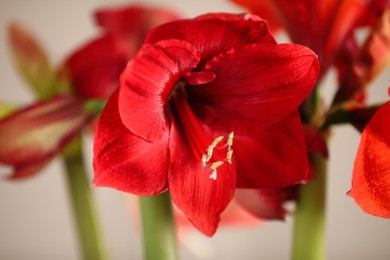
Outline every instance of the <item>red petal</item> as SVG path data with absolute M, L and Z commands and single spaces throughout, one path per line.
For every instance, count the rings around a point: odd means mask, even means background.
M 283 194 L 279 193 L 279 190 L 273 189 L 237 189 L 235 197 L 241 206 L 242 206 L 248 211 L 257 217 L 261 219 L 276 220 L 283 220 L 287 212 L 283 207 Z
M 335 12 L 340 1 L 336 0 L 315 1 L 307 0 L 300 1 L 278 0 L 273 0 L 272 3 L 276 13 L 278 14 L 281 21 L 294 42 L 304 44 L 312 47 L 323 40 L 329 28 L 332 24 L 332 20 L 336 14 Z M 326 44 L 323 41 L 322 44 Z
M 191 85 L 197 85 L 206 84 L 214 80 L 216 76 L 213 72 L 207 71 L 191 71 L 187 73 L 186 73 L 183 77 L 186 83 L 190 84 Z
M 229 148 L 225 147 L 223 143 L 214 147 L 212 152 L 208 161 L 204 161 L 204 157 L 208 152 L 209 147 L 214 141 L 217 136 L 225 135 L 227 133 L 214 133 L 195 116 L 182 92 L 178 91 L 172 98 L 172 102 L 175 119 L 172 126 L 170 143 L 171 157 L 171 165 L 169 177 L 170 187 L 173 200 L 176 204 L 184 213 L 197 229 L 209 236 L 213 235 L 216 230 L 221 214 L 231 199 L 234 192 L 236 180 L 235 169 L 235 160 L 233 156 L 230 163 L 227 162 L 227 152 Z M 213 164 L 218 161 L 223 162 L 220 166 L 216 168 L 216 173 L 211 169 Z
M 277 188 L 305 182 L 310 178 L 308 170 L 308 162 L 305 141 L 303 131 L 298 112 L 293 113 L 273 126 L 267 128 L 253 136 L 235 135 L 235 143 L 233 148 L 236 160 L 238 180 L 238 187 L 247 188 Z
M 278 18 L 276 13 L 272 7 L 272 4 L 268 1 L 244 0 L 230 0 L 250 10 L 251 13 L 256 14 L 263 18 L 269 23 L 270 29 L 273 32 L 277 31 L 280 27 L 281 26 Z
M 358 205 L 367 213 L 381 217 L 390 218 L 390 136 L 389 132 L 390 126 L 390 103 L 386 103 L 383 107 L 378 110 L 363 132 L 354 165 L 352 181 L 352 188 L 348 194 L 353 197 Z
M 132 34 L 136 36 L 141 43 L 147 32 L 156 26 L 179 18 L 179 15 L 170 10 L 161 8 L 146 8 L 142 6 L 133 6 L 117 8 L 106 8 L 98 10 L 95 14 L 97 23 L 104 28 L 110 33 L 118 34 L 119 33 Z
M 148 31 L 158 25 L 178 18 L 178 16 L 170 11 L 162 9 L 156 9 L 133 6 L 124 8 L 107 8 L 99 10 L 96 14 L 97 23 L 106 30 L 104 35 L 95 39 L 83 46 L 67 59 L 65 70 L 69 70 L 71 83 L 78 95 L 85 98 L 108 98 L 119 85 L 119 75 L 125 67 L 128 60 L 133 57 L 141 46 Z
M 355 57 L 355 61 L 351 66 L 351 70 L 340 87 L 335 98 L 335 102 L 340 102 L 354 98 L 367 86 L 370 81 L 374 79 L 379 72 L 383 70 L 390 60 L 390 7 L 384 14 L 370 35 L 361 49 L 359 55 Z
M 205 71 L 213 71 L 216 75 L 216 79 L 209 84 L 188 88 L 192 95 L 199 96 L 205 106 L 197 108 L 203 110 L 206 122 L 222 124 L 227 127 L 239 132 L 251 132 L 258 131 L 274 123 L 289 114 L 300 105 L 313 88 L 316 82 L 319 70 L 319 64 L 315 54 L 307 48 L 299 45 L 287 44 L 283 45 L 250 45 L 240 46 L 216 57 L 205 66 Z
M 328 154 L 328 149 L 326 141 L 323 134 L 317 129 L 315 127 L 308 125 L 304 125 L 303 129 L 304 131 L 305 140 L 307 147 L 309 153 L 317 153 L 321 155 L 326 158 L 328 158 L 329 152 Z
M 10 178 L 15 179 L 31 175 L 40 169 L 51 159 L 56 155 L 61 152 L 66 145 L 81 129 L 91 119 L 91 115 L 84 111 L 84 103 L 79 100 L 72 97 L 58 97 L 46 102 L 41 102 L 25 108 L 7 117 L 0 121 L 0 143 L 2 144 L 0 148 L 0 162 L 14 167 L 14 173 Z
M 120 74 L 125 67 L 129 57 L 118 49 L 115 38 L 110 36 L 104 36 L 88 43 L 72 54 L 65 62 L 62 73 L 69 78 L 71 84 L 74 92 L 80 97 L 85 98 L 92 98 L 107 99 L 119 85 L 119 78 Z M 128 48 L 132 48 L 129 44 Z
M 140 6 L 129 6 L 131 7 L 109 8 L 104 8 L 95 13 L 97 23 L 105 29 L 105 33 L 115 38 L 116 42 L 116 47 L 129 58 L 135 56 L 136 52 L 140 49 L 148 32 L 153 28 L 159 25 L 179 18 L 178 15 L 167 9 L 157 8 L 148 8 Z
M 217 180 L 210 179 L 211 171 L 202 167 L 201 156 L 198 156 L 190 149 L 191 145 L 188 141 L 183 130 L 178 125 L 173 124 L 171 131 L 171 136 L 170 147 L 172 160 L 169 171 L 169 182 L 172 199 L 177 206 L 187 217 L 194 225 L 200 231 L 208 236 L 212 236 L 216 232 L 222 211 L 227 207 L 233 196 L 236 184 L 236 178 L 234 160 L 232 166 L 226 162 L 221 166 L 217 168 Z
M 276 43 L 269 31 L 266 21 L 259 18 L 255 19 L 239 15 L 227 14 L 208 14 L 195 19 L 180 20 L 165 24 L 154 29 L 146 38 L 146 42 L 153 43 L 165 39 L 178 39 L 187 41 L 195 45 L 202 55 L 202 64 L 218 54 L 226 51 L 236 45 L 258 43 Z
M 114 188 L 122 191 L 140 195 L 154 195 L 162 192 L 167 189 L 167 175 L 169 159 L 168 148 L 168 134 L 155 142 L 149 142 L 131 133 L 123 125 L 119 116 L 117 104 L 118 98 L 118 90 L 112 96 L 106 106 L 99 120 L 95 135 L 94 146 L 94 159 L 93 164 L 95 173 L 93 183 L 96 186 L 101 186 Z
M 366 3 L 366 8 L 365 8 L 360 20 L 360 24 L 358 25 L 365 26 L 374 26 L 388 7 L 390 3 L 390 1 L 388 0 L 368 0 L 370 1 L 365 1 Z
M 165 113 L 169 96 L 181 77 L 197 65 L 199 58 L 199 54 L 193 45 L 183 41 L 173 40 L 162 41 L 154 45 L 148 44 L 144 45 L 136 57 L 130 61 L 127 67 L 121 77 L 121 85 L 119 95 L 119 112 L 124 125 L 133 133 L 147 140 L 154 141 L 158 141 L 165 133 L 168 129 L 168 119 Z
M 345 78 L 349 72 L 351 68 L 351 66 L 356 58 L 361 47 L 357 41 L 356 37 L 352 34 L 350 34 L 344 41 L 342 45 L 338 54 L 333 62 L 333 66 L 337 69 L 337 74 L 338 82 L 342 82 Z
M 334 11 L 332 20 L 324 21 L 326 22 L 330 22 L 327 28 L 324 26 L 325 29 L 329 29 L 325 44 L 324 53 L 324 63 L 328 63 L 332 61 L 333 57 L 337 55 L 342 49 L 342 45 L 346 42 L 348 42 L 347 37 L 354 32 L 353 31 L 358 25 L 360 19 L 365 12 L 366 8 L 371 8 L 363 1 L 356 0 L 352 1 L 339 1 L 337 9 L 332 10 Z M 326 66 L 329 64 L 322 64 Z
M 54 155 L 48 157 L 44 160 L 40 162 L 35 162 L 27 164 L 17 165 L 16 164 L 13 168 L 13 172 L 11 175 L 7 176 L 7 179 L 12 180 L 21 180 L 23 179 L 34 175 L 44 168 L 55 156 Z
M 255 216 L 242 206 L 234 197 L 227 207 L 221 215 L 221 218 L 219 226 L 224 229 L 231 228 L 229 229 L 240 228 L 246 228 L 261 224 L 263 222 L 259 218 Z M 179 241 L 182 233 L 184 237 L 188 232 L 192 231 L 193 225 L 185 216 L 183 212 L 174 207 L 174 214 L 177 231 L 179 235 Z
M 322 66 L 322 71 L 325 71 L 338 53 L 345 40 L 359 24 L 360 20 L 367 10 L 371 8 L 369 1 L 362 1 L 358 0 L 348 1 L 329 0 L 323 1 L 312 1 L 308 0 L 300 1 L 274 0 L 273 3 L 276 11 L 294 43 L 302 44 L 311 48 L 319 55 Z

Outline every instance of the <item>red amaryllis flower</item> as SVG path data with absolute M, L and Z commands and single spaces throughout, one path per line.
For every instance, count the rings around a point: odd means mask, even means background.
M 102 114 L 97 127 L 94 146 L 94 186 L 104 186 L 139 195 L 153 195 L 161 193 L 169 189 L 174 202 L 200 231 L 210 236 L 215 233 L 221 213 L 230 202 L 237 187 L 250 188 L 267 188 L 282 187 L 307 181 L 308 175 L 308 164 L 303 132 L 297 108 L 314 87 L 319 71 L 319 64 L 316 55 L 306 47 L 290 44 L 278 45 L 270 34 L 266 22 L 257 16 L 221 14 L 208 14 L 192 19 L 175 21 L 155 28 L 146 38 L 146 42 L 135 57 L 128 64 L 121 76 L 120 88 L 112 96 Z
M 266 7 L 263 11 L 259 5 L 252 4 L 260 1 L 256 0 L 231 0 L 249 9 L 255 14 L 261 14 L 264 10 L 267 14 L 271 9 L 278 17 L 280 22 L 287 31 L 293 42 L 302 44 L 311 48 L 318 54 L 322 65 L 322 71 L 324 72 L 337 56 L 345 54 L 343 44 L 353 37 L 353 32 L 355 28 L 368 24 L 373 25 L 384 10 L 389 1 L 387 0 L 371 0 L 367 1 L 355 0 L 342 0 L 322 0 L 316 1 L 306 0 L 302 1 L 294 0 L 292 1 L 288 0 L 262 1 Z
M 390 130 L 390 103 L 388 102 L 380 108 L 369 122 L 363 131 L 358 151 L 355 160 L 352 181 L 352 187 L 348 194 L 353 197 L 357 204 L 367 213 L 381 217 L 390 218 Z
M 148 31 L 156 26 L 179 18 L 179 16 L 170 10 L 159 8 L 149 8 L 138 6 L 128 6 L 130 7 L 110 8 L 100 9 L 95 14 L 96 22 L 103 29 L 102 35 L 92 40 L 73 53 L 65 62 L 61 70 L 65 77 L 69 77 L 70 83 L 75 94 L 83 98 L 90 98 L 107 99 L 119 85 L 119 77 L 128 60 L 133 57 L 142 44 Z

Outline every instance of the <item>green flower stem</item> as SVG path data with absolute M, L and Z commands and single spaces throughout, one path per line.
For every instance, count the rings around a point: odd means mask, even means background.
M 315 172 L 315 179 L 311 182 L 305 185 L 302 185 L 300 188 L 295 217 L 293 243 L 292 260 L 325 260 L 325 221 L 326 171 L 327 162 L 326 159 L 319 155 L 311 155 L 310 160 Z
M 143 240 L 144 260 L 174 260 L 178 259 L 176 240 L 172 209 L 172 205 L 169 193 L 169 191 L 157 196 L 143 197 L 139 197 L 141 210 L 142 226 Z
M 84 260 L 101 260 L 106 259 L 105 250 L 104 252 L 97 221 L 95 209 L 92 197 L 90 184 L 84 164 L 82 152 L 82 138 L 79 136 L 70 143 L 63 154 L 63 158 L 66 170 L 66 175 L 72 206 L 73 206 L 74 216 L 78 232 L 79 239 Z

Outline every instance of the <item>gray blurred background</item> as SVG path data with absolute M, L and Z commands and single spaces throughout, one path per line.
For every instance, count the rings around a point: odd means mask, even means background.
M 44 259 L 68 260 L 79 259 L 79 251 L 60 161 L 54 161 L 42 172 L 34 177 L 24 181 L 16 182 L 0 181 L 0 260 Z M 53 63 L 59 63 L 64 56 L 97 33 L 91 14 L 98 7 L 128 3 L 132 1 L 84 0 L 80 1 L 72 0 L 65 1 L 53 0 L 0 0 L 0 100 L 21 104 L 26 104 L 33 101 L 33 97 L 17 73 L 13 65 L 6 40 L 7 25 L 12 21 L 22 22 L 36 35 L 48 52 Z M 345 193 L 349 190 L 353 162 L 359 140 L 359 133 L 349 126 L 334 128 L 330 146 L 330 157 L 327 205 L 327 245 L 328 259 L 390 259 L 390 221 L 365 215 Z M 216 235 L 210 239 L 195 231 L 189 233 L 180 251 L 181 259 L 289 259 L 292 233 L 292 218 L 288 218 L 286 222 L 269 222 L 258 226 L 239 229 L 219 229 Z M 103 226 L 104 237 L 111 259 L 141 259 L 141 245 L 138 231 L 129 213 L 128 201 L 124 194 L 114 190 L 98 188 L 93 190 L 97 203 L 100 220 Z M 198 0 L 194 1 L 174 0 L 144 0 L 137 3 L 170 7 L 184 15 L 191 17 L 205 12 L 218 11 L 243 12 L 243 10 L 223 0 Z M 369 102 L 384 101 L 388 99 L 387 93 L 390 77 L 389 70 L 374 82 L 369 95 Z M 87 139 L 85 144 L 87 163 L 91 164 L 91 139 Z M 329 96 L 332 91 L 332 87 L 324 87 L 323 94 Z M 0 176 L 4 176 L 8 169 L 0 168 Z M 330 76 L 327 81 L 331 83 L 334 77 Z

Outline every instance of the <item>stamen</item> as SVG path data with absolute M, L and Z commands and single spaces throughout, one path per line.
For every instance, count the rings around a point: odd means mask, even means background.
M 213 146 L 209 146 L 206 150 L 207 150 L 207 158 L 206 162 L 208 162 L 211 158 L 213 154 L 213 151 L 214 147 Z
M 231 146 L 233 145 L 234 132 L 231 132 L 228 137 L 227 143 L 228 147 L 229 152 L 231 150 Z
M 207 155 L 203 154 L 202 157 L 202 164 L 203 168 L 207 169 L 206 168 L 207 166 L 206 163 L 207 163 L 209 159 L 208 160 Z
M 222 136 L 220 136 L 216 138 L 215 139 L 210 146 L 212 146 L 214 149 L 218 144 L 219 143 L 225 138 Z
M 214 180 L 218 179 L 217 178 L 217 171 L 215 170 L 213 170 L 211 175 L 208 177 Z
M 232 164 L 232 160 L 233 150 L 231 149 L 229 150 L 228 150 L 227 154 L 226 159 L 229 164 Z
M 218 137 L 213 140 L 213 141 L 206 149 L 207 154 L 203 154 L 201 159 L 202 167 L 212 172 L 209 177 L 214 180 L 218 179 L 217 178 L 217 168 L 224 164 L 224 161 L 215 161 L 211 163 L 210 167 L 207 166 L 211 159 L 213 155 L 214 150 L 217 146 L 224 138 L 224 136 L 218 136 Z M 223 146 L 218 148 L 223 148 L 227 146 L 227 148 L 226 161 L 230 164 L 232 164 L 233 149 L 232 148 L 234 136 L 234 132 L 230 132 L 232 133 L 229 133 L 227 142 Z
M 222 161 L 217 161 L 211 164 L 213 165 L 210 166 L 210 170 L 215 170 L 222 165 L 223 165 L 224 162 Z
M 222 161 L 217 161 L 211 164 L 213 165 L 210 166 L 210 170 L 212 170 L 212 173 L 209 177 L 214 180 L 218 179 L 217 178 L 217 168 L 221 166 L 221 164 L 222 166 L 224 162 Z

